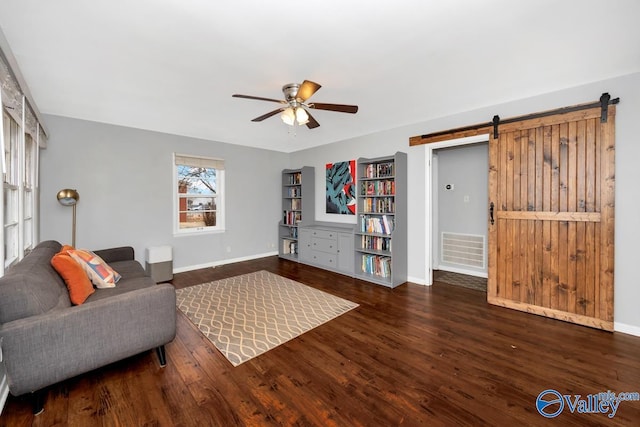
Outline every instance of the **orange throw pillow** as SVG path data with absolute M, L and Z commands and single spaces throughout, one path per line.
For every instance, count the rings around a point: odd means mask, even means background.
M 66 251 L 73 248 L 71 246 L 65 245 L 60 252 L 51 259 L 51 263 L 55 270 L 61 275 L 65 282 L 69 292 L 71 302 L 75 305 L 79 305 L 85 302 L 88 297 L 95 292 L 87 274 L 83 269 Z

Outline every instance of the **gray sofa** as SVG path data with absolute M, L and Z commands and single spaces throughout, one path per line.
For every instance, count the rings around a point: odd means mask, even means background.
M 94 252 L 123 276 L 115 288 L 98 289 L 82 304 L 74 307 L 71 303 L 65 283 L 52 266 L 50 260 L 61 248 L 60 242 L 46 241 L 38 245 L 0 279 L 0 335 L 10 393 L 15 396 L 33 392 L 35 414 L 43 409 L 43 388 L 72 377 L 156 347 L 161 367 L 165 364 L 164 344 L 174 340 L 176 328 L 175 288 L 170 284 L 156 284 L 134 258 L 133 247 L 115 248 Z

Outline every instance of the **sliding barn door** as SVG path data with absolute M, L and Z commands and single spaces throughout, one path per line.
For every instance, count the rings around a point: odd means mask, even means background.
M 491 206 L 489 230 L 489 268 L 488 299 L 490 303 L 606 330 L 613 330 L 614 188 L 614 130 L 615 106 L 610 106 L 605 122 L 601 121 L 601 109 L 591 109 L 502 125 L 497 138 L 492 134 L 490 139 L 489 200 Z

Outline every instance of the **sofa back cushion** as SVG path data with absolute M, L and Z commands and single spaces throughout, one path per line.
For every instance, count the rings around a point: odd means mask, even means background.
M 50 264 L 51 258 L 61 249 L 61 245 L 54 241 L 47 241 L 39 244 L 22 260 L 8 270 L 4 276 L 0 278 L 0 324 L 43 313 L 59 307 L 67 307 L 71 305 L 65 283 Z

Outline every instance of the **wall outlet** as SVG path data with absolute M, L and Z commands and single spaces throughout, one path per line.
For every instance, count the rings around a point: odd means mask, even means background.
M 226 251 L 227 253 L 231 253 L 231 246 L 227 246 Z
M 469 195 L 465 195 L 463 198 L 463 200 L 466 204 L 467 203 L 470 201 L 470 197 Z

